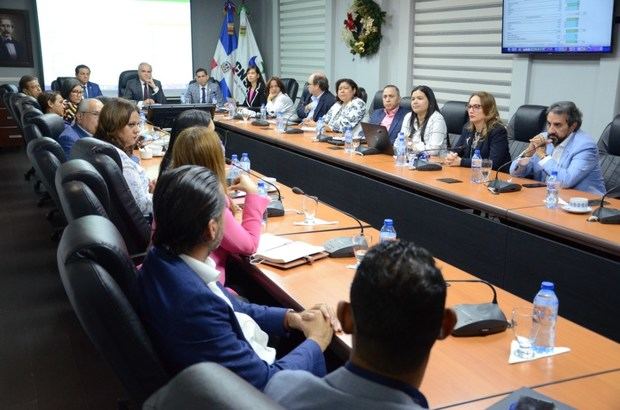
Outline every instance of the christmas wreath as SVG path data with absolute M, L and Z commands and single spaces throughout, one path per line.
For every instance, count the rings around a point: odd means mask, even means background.
M 348 10 L 342 33 L 344 41 L 353 55 L 357 54 L 361 57 L 373 55 L 378 51 L 382 37 L 381 30 L 381 26 L 385 19 L 386 13 L 372 0 L 354 0 L 351 6 Z

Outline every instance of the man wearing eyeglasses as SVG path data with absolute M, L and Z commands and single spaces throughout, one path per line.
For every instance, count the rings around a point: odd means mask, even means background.
M 93 98 L 83 99 L 79 104 L 75 121 L 72 126 L 65 126 L 64 130 L 59 137 L 58 141 L 65 152 L 67 158 L 70 158 L 71 149 L 74 143 L 81 138 L 92 137 L 96 130 L 98 125 L 99 115 L 103 107 L 103 103 L 97 99 Z

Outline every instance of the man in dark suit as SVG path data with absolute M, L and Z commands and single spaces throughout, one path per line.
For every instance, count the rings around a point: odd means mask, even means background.
M 371 114 L 369 122 L 373 124 L 381 125 L 385 126 L 388 131 L 391 143 L 395 141 L 401 129 L 405 115 L 407 114 L 407 111 L 399 106 L 401 99 L 399 89 L 394 85 L 388 85 L 384 87 L 382 96 L 383 102 L 383 108 L 376 109 Z
M 84 90 L 83 96 L 86 100 L 86 98 L 94 98 L 102 95 L 102 93 L 98 85 L 98 84 L 89 81 L 91 71 L 89 67 L 85 65 L 78 65 L 75 69 L 75 75 L 77 80 L 81 83 Z
M 156 103 L 161 104 L 165 104 L 166 100 L 161 82 L 152 78 L 152 67 L 150 64 L 143 62 L 138 66 L 138 79 L 132 79 L 128 81 L 125 89 L 124 98 L 135 101 L 137 102 L 139 107 L 151 105 Z
M 0 51 L 0 61 L 16 61 L 23 60 L 24 57 L 23 52 L 23 46 L 13 38 L 14 26 L 13 22 L 10 17 L 4 16 L 0 18 L 0 36 L 1 40 Z
M 310 125 L 315 122 L 325 114 L 336 101 L 335 97 L 329 90 L 329 85 L 328 80 L 324 73 L 320 72 L 316 72 L 309 75 L 307 89 L 303 93 L 297 108 L 297 115 L 299 119 Z

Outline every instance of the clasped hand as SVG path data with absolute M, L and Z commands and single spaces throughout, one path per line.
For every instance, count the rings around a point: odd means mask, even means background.
M 317 304 L 311 308 L 300 312 L 289 311 L 286 316 L 286 324 L 289 329 L 294 329 L 302 331 L 307 338 L 316 341 L 324 351 L 331 341 L 334 332 L 338 333 L 342 331 L 342 327 L 335 313 L 332 308 L 325 304 Z
M 530 138 L 530 143 L 526 152 L 523 156 L 526 157 L 530 157 L 536 154 L 540 158 L 544 158 L 546 155 L 546 151 L 547 137 L 541 134 L 539 134 L 531 139 Z

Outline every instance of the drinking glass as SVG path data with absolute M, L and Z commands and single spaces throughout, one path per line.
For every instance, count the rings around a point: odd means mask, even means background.
M 352 139 L 352 144 L 353 152 L 357 151 L 357 149 L 360 145 L 361 141 L 361 138 L 358 134 L 358 136 L 354 136 Z
M 302 206 L 302 210 L 304 215 L 304 221 L 306 224 L 313 225 L 315 222 L 315 218 L 318 206 L 318 197 L 305 195 L 303 198 Z
M 519 358 L 529 359 L 534 357 L 534 351 L 533 347 L 538 331 L 538 323 L 533 308 L 518 308 L 520 307 L 512 309 L 511 325 L 514 337 L 519 346 L 515 353 Z
M 489 181 L 489 176 L 492 169 L 492 164 L 493 164 L 491 159 L 482 159 L 481 168 L 481 176 L 482 178 L 481 183 L 484 183 Z
M 242 108 L 241 113 L 243 120 L 243 122 L 247 124 L 248 120 L 250 116 L 250 114 L 249 110 L 245 109 L 243 109 Z
M 360 264 L 368 250 L 370 244 L 368 244 L 372 239 L 362 235 L 357 235 L 352 237 L 352 244 L 354 255 L 356 259 L 356 268 Z

